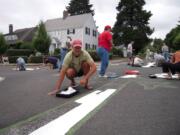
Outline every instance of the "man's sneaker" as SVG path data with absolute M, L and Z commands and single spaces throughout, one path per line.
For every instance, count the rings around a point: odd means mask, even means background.
M 107 78 L 109 76 L 105 75 L 99 75 L 99 77 L 102 77 Z

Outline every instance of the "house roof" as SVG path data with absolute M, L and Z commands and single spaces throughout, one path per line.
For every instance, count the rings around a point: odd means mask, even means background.
M 31 27 L 33 28 L 29 28 L 19 29 L 13 32 L 18 36 L 18 39 L 22 41 L 28 41 L 26 42 L 30 41 L 28 42 L 32 41 L 32 40 L 34 36 L 36 31 L 37 31 L 37 27 Z
M 91 17 L 92 17 L 92 14 L 90 13 L 86 14 L 83 14 L 79 15 L 69 16 L 64 19 L 62 18 L 50 19 L 45 22 L 46 27 L 47 31 L 52 31 L 61 29 L 74 28 L 78 28 L 83 27 L 87 20 Z
M 18 29 L 16 30 L 12 33 L 5 34 L 4 36 L 13 36 L 13 35 L 17 37 L 17 39 L 16 40 L 12 39 L 7 40 L 7 44 L 14 44 L 18 42 L 19 41 L 31 42 L 37 30 L 37 27 L 34 27 L 30 28 Z

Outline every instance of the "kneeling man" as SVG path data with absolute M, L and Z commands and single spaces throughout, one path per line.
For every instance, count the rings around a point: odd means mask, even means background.
M 51 92 L 47 94 L 50 95 L 54 95 L 60 91 L 60 88 L 65 77 L 66 76 L 71 82 L 71 84 L 69 84 L 73 87 L 75 84 L 76 86 L 74 78 L 77 77 L 83 76 L 81 80 L 80 81 L 80 85 L 85 86 L 83 87 L 89 90 L 93 89 L 92 88 L 88 83 L 89 79 L 96 71 L 96 67 L 95 63 L 87 51 L 83 50 L 82 49 L 82 44 L 81 40 L 74 40 L 72 43 L 72 50 L 65 55 L 64 61 L 62 65 L 62 68 L 60 72 L 59 78 L 56 84 L 55 89 Z

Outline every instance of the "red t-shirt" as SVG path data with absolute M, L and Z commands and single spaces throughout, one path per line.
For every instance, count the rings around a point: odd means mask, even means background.
M 112 46 L 111 42 L 109 41 L 112 40 L 112 35 L 109 31 L 105 31 L 101 33 L 98 38 L 98 46 L 101 47 L 105 48 L 108 52 L 111 50 Z

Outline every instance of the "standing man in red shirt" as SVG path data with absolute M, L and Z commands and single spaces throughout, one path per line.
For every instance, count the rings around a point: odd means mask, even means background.
M 105 25 L 104 31 L 99 35 L 98 40 L 98 47 L 97 52 L 101 60 L 101 65 L 99 73 L 99 77 L 108 77 L 105 74 L 107 68 L 109 63 L 109 53 L 112 48 L 112 43 L 113 45 L 112 41 L 111 26 L 107 25 L 106 27 Z

